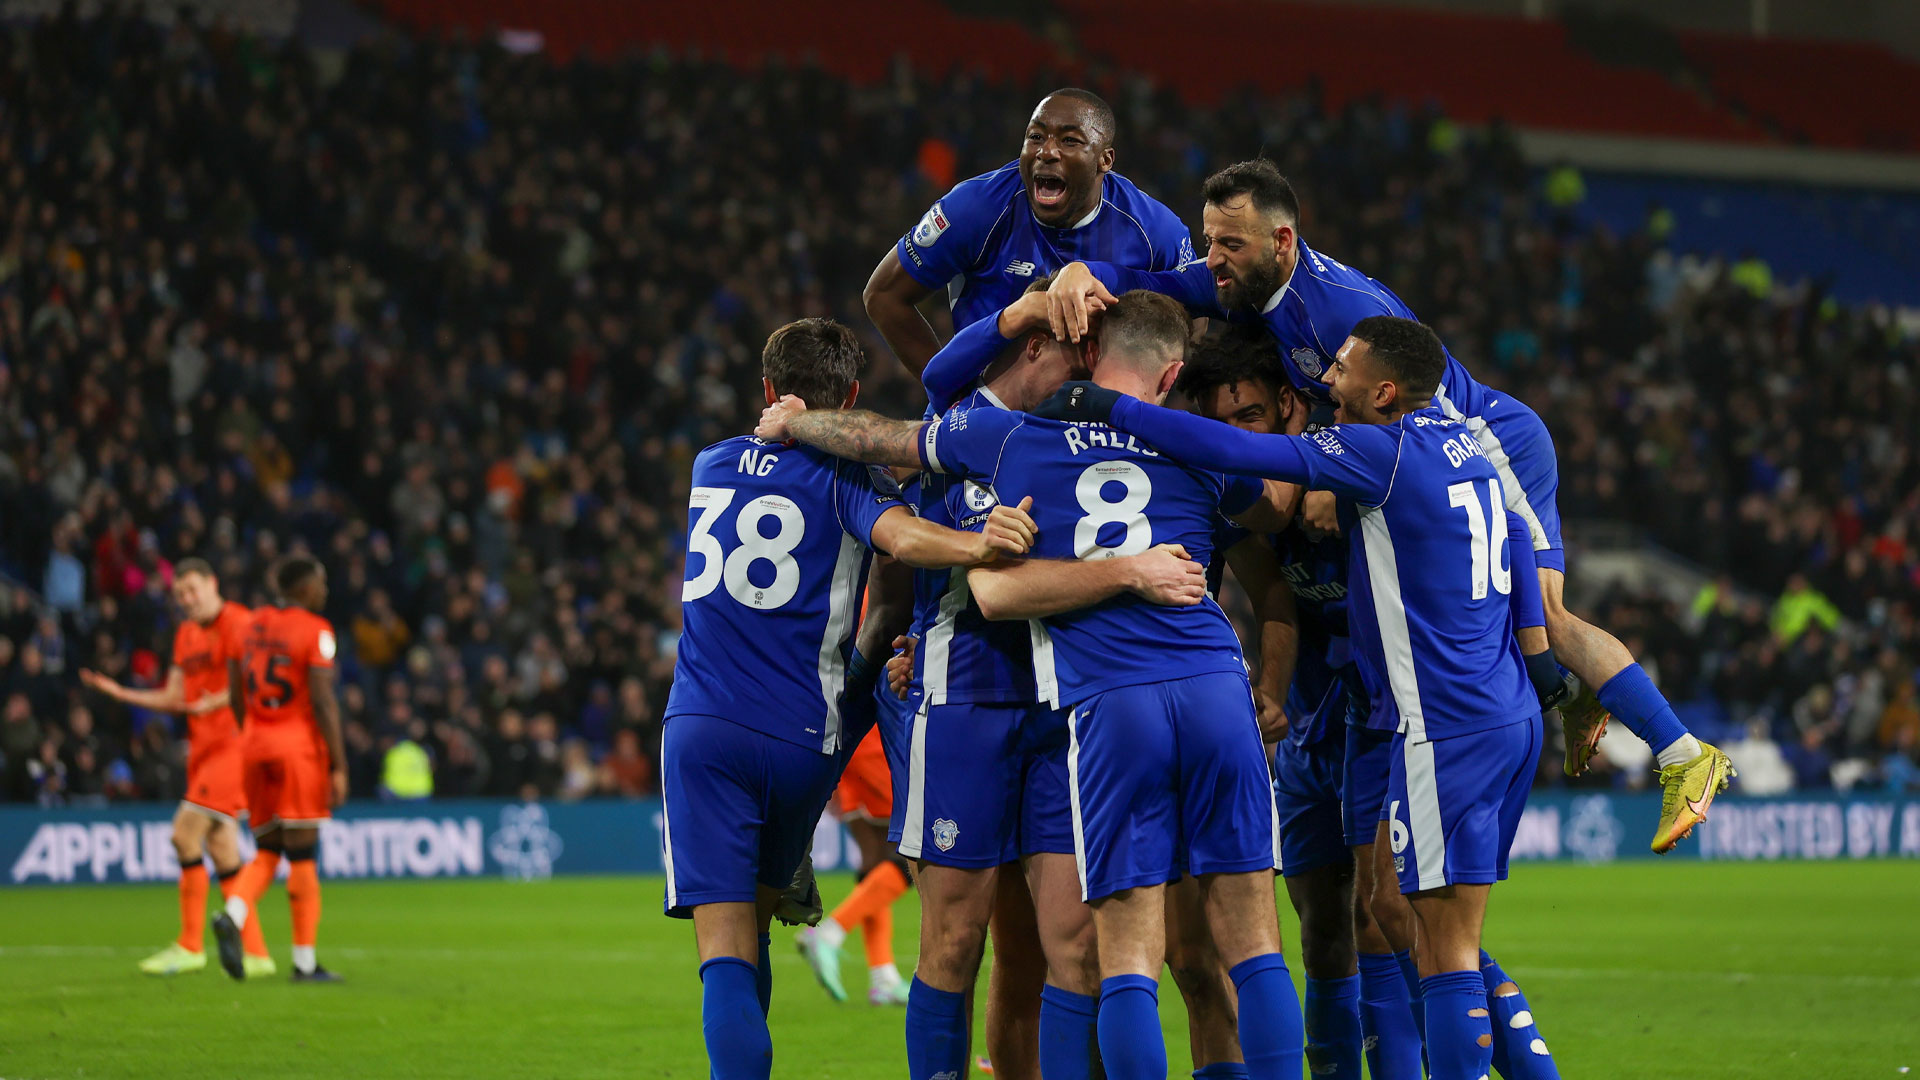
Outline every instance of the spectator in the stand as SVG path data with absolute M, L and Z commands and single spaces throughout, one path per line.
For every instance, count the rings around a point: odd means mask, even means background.
M 1805 574 L 1796 572 L 1788 577 L 1786 586 L 1775 606 L 1771 622 L 1776 637 L 1784 644 L 1794 643 L 1811 625 L 1817 624 L 1830 630 L 1839 625 L 1840 613 L 1826 596 L 1812 586 Z
M 365 610 L 354 617 L 351 629 L 358 661 L 374 672 L 383 673 L 393 665 L 411 640 L 411 631 L 395 610 L 386 589 L 375 587 L 368 591 Z
M 628 798 L 635 798 L 650 794 L 655 790 L 656 776 L 652 763 L 642 749 L 639 733 L 635 728 L 621 728 L 615 733 L 612 750 L 603 761 L 599 781 L 599 791 L 604 794 Z

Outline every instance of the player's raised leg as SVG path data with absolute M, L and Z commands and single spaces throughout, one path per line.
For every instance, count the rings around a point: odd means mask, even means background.
M 1184 1002 L 1188 1016 L 1190 1050 L 1195 1069 L 1193 1075 L 1202 1080 L 1241 1080 L 1247 1075 L 1237 1037 L 1237 1003 L 1232 982 L 1215 949 L 1207 923 L 1198 880 L 1188 875 L 1166 887 L 1166 962 Z

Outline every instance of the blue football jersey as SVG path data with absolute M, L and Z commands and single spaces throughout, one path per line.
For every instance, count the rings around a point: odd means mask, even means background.
M 972 601 L 964 566 L 950 569 L 916 571 L 914 627 L 920 639 L 916 654 L 915 686 L 924 691 L 928 704 L 1034 702 L 1036 693 L 1028 625 L 1017 621 L 988 621 Z M 978 531 L 998 501 L 990 484 L 958 473 L 927 472 L 919 476 L 917 504 L 920 514 L 935 523 L 967 531 Z M 1005 409 L 1004 404 L 982 387 L 960 400 L 955 409 Z
M 1092 212 L 1071 226 L 1057 228 L 1041 224 L 1035 217 L 1016 162 L 960 183 L 932 206 L 896 247 L 900 264 L 913 279 L 928 289 L 946 288 L 955 328 L 962 328 L 1011 304 L 1033 281 L 1075 261 L 1097 261 L 1146 270 L 1172 270 L 1193 257 L 1191 234 L 1180 218 L 1118 173 L 1108 172 L 1102 179 L 1102 199 Z
M 1289 281 L 1268 301 L 1258 317 L 1274 337 L 1289 378 L 1296 387 L 1322 403 L 1329 399 L 1323 379 L 1340 347 L 1360 320 L 1377 314 L 1418 319 L 1406 304 L 1382 283 L 1298 241 L 1299 260 Z M 1211 272 L 1201 258 L 1170 272 L 1148 273 L 1140 268 L 1089 264 L 1089 269 L 1115 293 L 1142 287 L 1179 298 L 1194 314 L 1245 322 L 1250 316 L 1245 311 L 1227 312 L 1220 307 Z M 1446 371 L 1434 403 L 1451 416 L 1479 416 L 1488 394 L 1448 352 Z
M 1482 730 L 1531 717 L 1539 712 L 1514 636 L 1506 512 L 1499 477 L 1465 424 L 1432 407 L 1415 411 L 1388 425 L 1336 425 L 1305 436 L 1256 435 L 1186 414 L 1123 400 L 1113 410 L 1112 424 L 1197 465 L 1299 483 L 1341 496 L 1340 513 L 1349 548 L 1347 615 L 1352 646 L 1371 705 L 1371 726 L 1390 726 L 1417 741 Z
M 1311 745 L 1330 735 L 1343 739 L 1345 722 L 1364 722 L 1367 714 L 1364 695 L 1353 655 L 1347 613 L 1348 603 L 1349 543 L 1343 536 L 1311 541 L 1299 528 L 1290 528 L 1271 538 L 1286 581 L 1295 598 L 1299 631 L 1298 657 L 1288 695 L 1289 741 L 1300 746 Z
M 1213 560 L 1211 536 L 1219 512 L 1240 513 L 1259 500 L 1265 488 L 1259 481 L 1190 468 L 1105 425 L 1060 423 L 996 408 L 954 408 L 925 429 L 920 455 L 929 470 L 971 476 L 1000 501 L 1014 504 L 1031 495 L 1038 533 L 1032 557 L 1059 559 L 1099 559 L 1141 553 L 1158 544 L 1180 544 L 1202 565 Z M 1066 707 L 1105 690 L 1214 672 L 1246 672 L 1236 633 L 1212 598 L 1190 607 L 1162 607 L 1126 593 L 1091 607 L 1041 620 L 1032 648 L 1040 701 Z
M 874 525 L 883 513 L 903 505 L 889 476 L 808 447 L 773 444 L 740 436 L 709 446 L 696 457 L 693 469 L 683 591 L 683 627 L 666 715 L 708 714 L 829 755 L 839 749 L 841 695 L 866 583 Z

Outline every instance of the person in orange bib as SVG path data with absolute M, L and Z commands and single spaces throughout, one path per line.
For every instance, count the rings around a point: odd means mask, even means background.
M 79 673 L 83 685 L 109 698 L 135 707 L 186 715 L 189 741 L 187 789 L 173 819 L 173 843 L 179 863 L 180 934 L 171 945 L 140 962 L 139 969 L 149 975 L 170 975 L 195 972 L 205 969 L 204 932 L 209 881 L 205 860 L 210 855 L 223 896 L 232 894 L 242 867 L 238 837 L 239 821 L 248 814 L 243 788 L 240 732 L 229 704 L 228 659 L 238 656 L 242 632 L 251 614 L 244 606 L 223 600 L 215 573 L 205 560 L 190 557 L 177 563 L 171 594 L 184 616 L 176 630 L 167 682 L 157 690 L 127 687 L 91 669 Z M 271 975 L 275 969 L 257 925 L 245 936 L 243 964 L 249 974 Z
M 245 978 L 242 934 L 255 920 L 258 901 L 270 886 L 283 855 L 289 866 L 288 895 L 293 927 L 293 979 L 297 982 L 337 982 L 340 978 L 318 964 L 315 952 L 321 905 L 316 858 L 320 826 L 347 796 L 347 778 L 339 708 L 332 685 L 336 642 L 331 624 L 318 614 L 327 599 L 324 567 L 308 556 L 288 556 L 271 574 L 282 605 L 257 610 L 245 632 L 243 656 L 229 666 L 230 696 L 242 706 L 245 793 L 259 851 L 240 876 L 240 883 L 213 924 L 222 968 L 235 979 Z

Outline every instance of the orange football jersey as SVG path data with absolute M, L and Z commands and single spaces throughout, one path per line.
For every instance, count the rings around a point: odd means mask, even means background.
M 172 663 L 181 671 L 184 699 L 189 706 L 209 694 L 221 693 L 228 689 L 228 660 L 241 658 L 244 634 L 252 614 L 242 605 L 227 601 L 213 622 L 204 626 L 190 619 L 183 621 L 176 630 Z M 200 714 L 188 714 L 189 744 L 197 753 L 203 753 L 238 735 L 238 730 L 232 710 L 228 707 Z
M 266 607 L 256 610 L 245 637 L 245 721 L 250 728 L 256 725 L 264 727 L 295 723 L 314 724 L 309 682 L 311 668 L 332 668 L 336 649 L 332 625 L 321 616 L 299 608 Z

